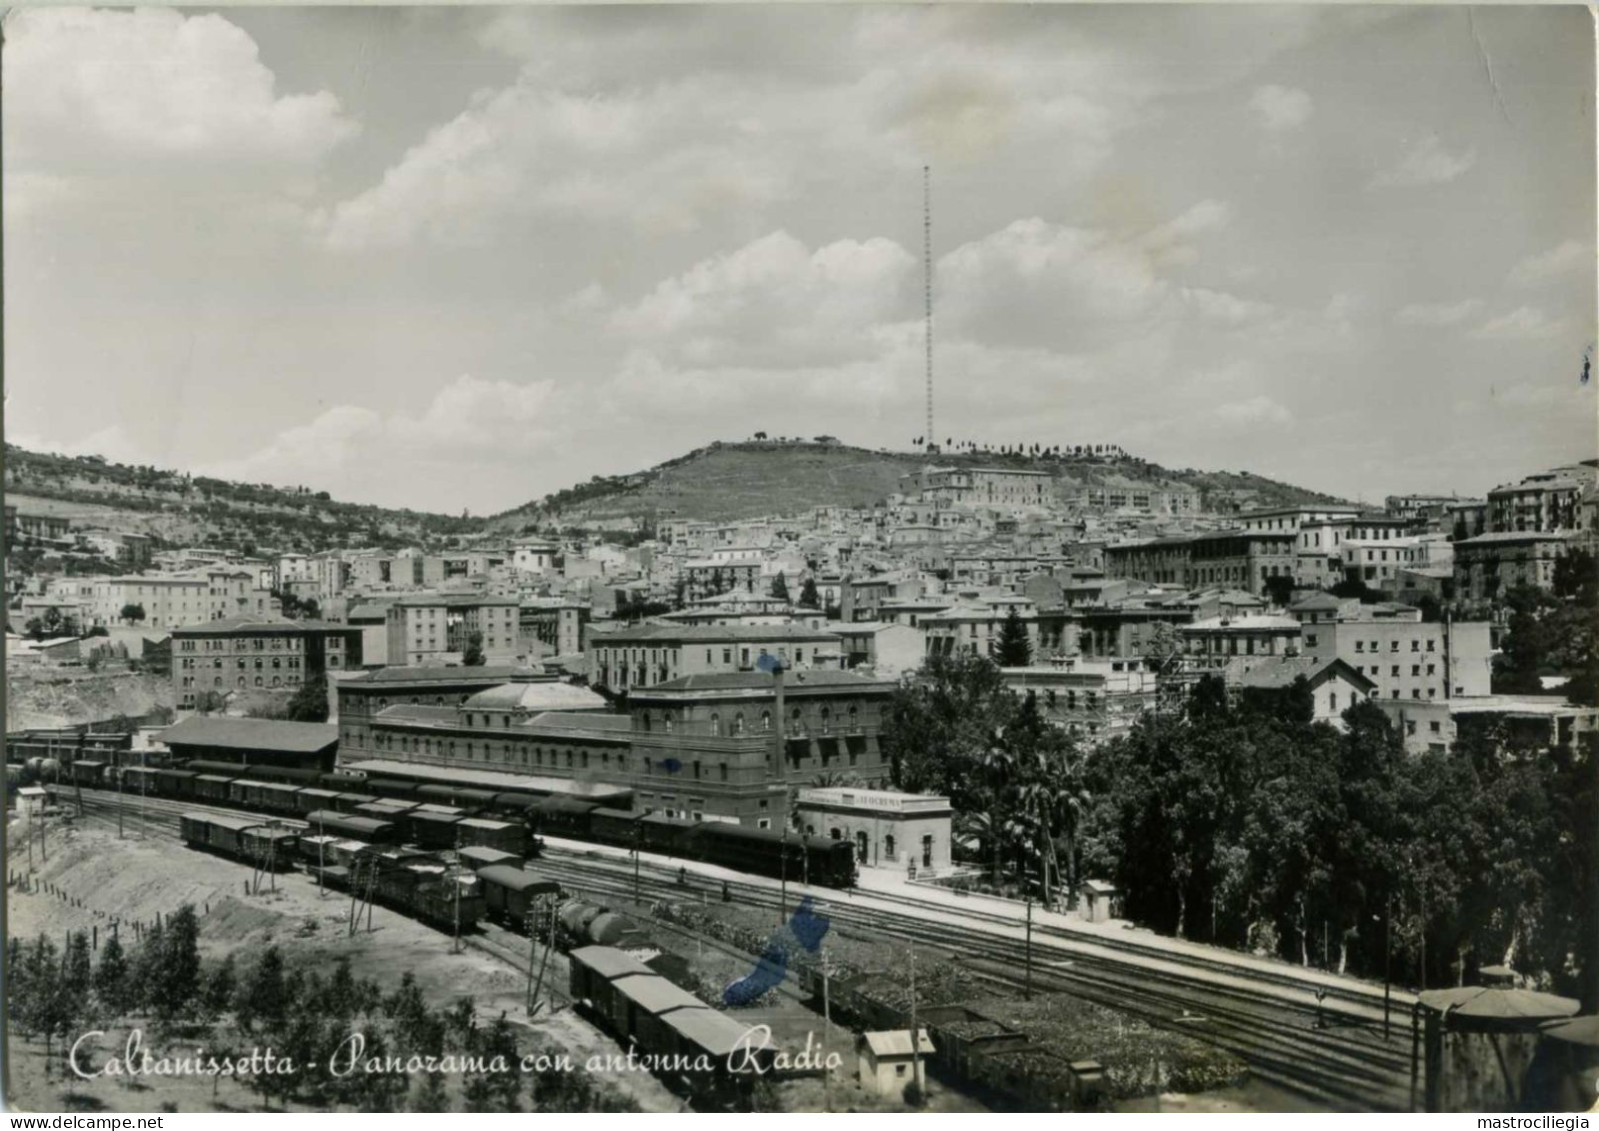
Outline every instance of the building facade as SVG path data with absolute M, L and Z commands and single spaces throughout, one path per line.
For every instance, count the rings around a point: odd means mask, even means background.
M 386 610 L 388 661 L 390 665 L 421 666 L 461 664 L 474 635 L 481 635 L 480 645 L 485 663 L 493 665 L 513 663 L 519 658 L 520 603 L 516 598 L 487 596 L 473 593 L 457 594 L 410 594 L 397 598 Z
M 180 709 L 195 709 L 200 695 L 207 692 L 220 694 L 243 689 L 292 689 L 324 673 L 359 670 L 363 662 L 361 629 L 355 627 L 317 622 L 278 619 L 260 620 L 236 618 L 174 628 L 171 645 L 171 674 Z

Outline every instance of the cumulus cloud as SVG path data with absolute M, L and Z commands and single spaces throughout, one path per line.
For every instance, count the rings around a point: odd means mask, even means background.
M 1444 327 L 1458 325 L 1474 316 L 1482 309 L 1483 303 L 1476 299 L 1466 299 L 1453 303 L 1419 303 L 1406 305 L 1395 313 L 1394 322 L 1399 325 L 1419 327 Z
M 1529 256 L 1517 262 L 1506 277 L 1511 286 L 1524 287 L 1536 286 L 1577 270 L 1585 270 L 1591 274 L 1595 265 L 1595 249 L 1576 240 L 1568 240 L 1547 251 Z
M 1455 180 L 1474 165 L 1477 157 L 1475 147 L 1460 153 L 1450 153 L 1436 135 L 1429 135 L 1408 149 L 1395 165 L 1378 173 L 1369 184 L 1373 188 L 1393 188 L 1418 187 L 1441 184 Z
M 180 159 L 308 164 L 317 160 L 360 129 L 330 93 L 279 95 L 274 74 L 261 63 L 254 39 L 219 14 L 188 16 L 172 9 L 138 8 L 133 10 L 28 8 L 11 12 L 6 21 L 4 122 L 9 160 L 28 168 L 41 159 L 88 167 L 135 161 L 165 162 Z
M 910 315 L 916 260 L 898 244 L 882 238 L 837 241 L 812 251 L 786 232 L 777 231 L 729 253 L 708 259 L 662 282 L 637 303 L 614 313 L 611 324 L 634 340 L 664 346 L 698 366 L 758 362 L 776 365 L 801 365 L 819 358 L 857 357 L 878 325 Z
M 1266 85 L 1256 88 L 1250 100 L 1250 106 L 1259 117 L 1262 126 L 1270 132 L 1279 133 L 1299 129 L 1307 122 L 1314 110 L 1310 96 L 1302 90 L 1274 85 Z
M 1470 336 L 1481 339 L 1516 340 L 1540 339 L 1550 337 L 1562 330 L 1562 322 L 1549 316 L 1538 308 L 1523 306 L 1512 311 L 1492 318 L 1475 329 Z
M 287 470 L 298 476 L 313 468 L 324 480 L 359 473 L 379 480 L 416 464 L 449 464 L 458 460 L 478 464 L 513 461 L 528 445 L 550 438 L 559 426 L 550 411 L 556 387 L 549 380 L 520 384 L 502 380 L 485 380 L 464 375 L 441 388 L 421 413 L 385 412 L 346 403 L 326 409 L 309 422 L 285 430 L 253 453 L 210 465 L 206 472 L 220 477 L 265 482 L 282 479 Z

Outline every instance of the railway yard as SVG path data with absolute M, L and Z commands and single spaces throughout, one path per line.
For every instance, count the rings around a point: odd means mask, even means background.
M 498 848 L 435 852 L 374 846 L 361 854 L 374 878 L 404 864 L 435 889 L 431 913 L 362 888 L 360 867 L 328 866 L 329 837 L 300 817 L 253 815 L 243 806 L 85 790 L 63 791 L 33 878 L 18 887 L 22 845 L 11 843 L 12 936 L 126 923 L 188 901 L 205 910 L 205 943 L 219 953 L 247 953 L 269 940 L 349 956 L 353 965 L 387 978 L 409 969 L 441 1003 L 466 994 L 483 1017 L 503 1011 L 540 1040 L 585 1053 L 605 1049 L 617 1054 L 640 1035 L 601 1018 L 585 993 L 574 996 L 569 950 L 611 944 L 650 958 L 652 975 L 616 981 L 673 983 L 684 996 L 676 1016 L 698 1015 L 696 1034 L 726 1021 L 770 1028 L 773 1047 L 791 1062 L 808 1048 L 838 1052 L 844 1067 L 828 1078 L 813 1070 L 776 1073 L 762 1096 L 736 1100 L 786 1110 L 899 1108 L 854 1085 L 854 1031 L 905 1025 L 912 999 L 907 956 L 914 948 L 918 1021 L 943 1038 L 945 1052 L 933 1060 L 929 1106 L 950 1110 L 1067 1107 L 1078 1101 L 1071 1062 L 1098 1060 L 1105 1077 L 1094 1102 L 1118 1109 L 1402 1110 L 1407 1106 L 1411 1057 L 1409 1000 L 1395 996 L 1391 1032 L 1383 1037 L 1383 988 L 1127 932 L 1083 931 L 1041 915 L 1029 932 L 1011 908 L 986 900 L 867 888 L 839 889 L 738 872 L 713 864 L 546 835 L 537 857 L 513 865 Z M 303 841 L 293 862 L 234 858 L 195 838 L 196 823 L 242 829 L 270 825 L 269 842 Z M 693 1082 L 633 1072 L 614 1077 L 611 1084 L 646 1111 L 713 1103 Z M 748 977 L 777 947 L 780 973 L 735 1005 L 725 988 Z M 803 910 L 827 926 L 819 946 L 795 927 Z M 536 980 L 541 1003 L 529 1017 L 527 990 Z M 483 895 L 498 890 L 497 912 Z

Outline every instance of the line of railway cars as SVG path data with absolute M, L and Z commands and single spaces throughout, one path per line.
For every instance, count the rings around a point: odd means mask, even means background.
M 576 798 L 483 790 L 288 768 L 194 760 L 179 768 L 123 767 L 120 772 L 122 792 L 237 807 L 307 819 L 314 813 L 373 819 L 394 824 L 399 839 L 432 848 L 490 847 L 524 857 L 539 854 L 541 834 L 600 843 L 715 864 L 740 871 L 839 888 L 854 887 L 857 873 L 853 847 L 848 841 L 804 836 L 722 822 L 695 822 L 618 808 Z M 117 769 L 101 763 L 79 762 L 72 768 L 82 785 L 112 786 Z
M 189 846 L 213 852 L 246 862 L 258 867 L 286 870 L 293 866 L 299 836 L 295 831 L 270 825 L 253 818 L 206 814 L 182 814 L 180 818 L 180 835 Z
M 608 946 L 597 945 L 575 948 L 569 954 L 569 991 L 574 1002 L 609 1029 L 626 1045 L 631 1045 L 657 1063 L 679 1066 L 683 1071 L 662 1074 L 680 1077 L 687 1091 L 731 1108 L 746 1108 L 754 1081 L 772 1066 L 775 1054 L 748 1026 L 704 1002 L 625 951 Z
M 576 799 L 550 797 L 534 805 L 531 813 L 540 834 L 597 842 L 716 864 L 736 870 L 800 881 L 838 888 L 853 887 L 857 876 L 853 847 L 848 841 L 804 836 L 722 822 L 694 822 L 602 806 Z

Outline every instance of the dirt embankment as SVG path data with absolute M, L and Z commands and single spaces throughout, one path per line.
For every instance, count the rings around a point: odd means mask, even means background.
M 173 708 L 175 701 L 171 678 L 163 673 L 93 673 L 79 669 L 42 669 L 8 668 L 6 679 L 6 730 L 59 727 L 109 719 L 118 716 L 140 717 L 161 708 Z
M 460 997 L 470 997 L 483 1024 L 502 1013 L 516 1026 L 524 1049 L 564 1050 L 581 1066 L 593 1055 L 621 1057 L 617 1044 L 567 1007 L 526 1020 L 524 974 L 476 949 L 453 954 L 448 936 L 383 907 L 373 908 L 370 929 L 348 934 L 349 897 L 320 891 L 309 877 L 298 873 L 278 874 L 273 892 L 264 881 L 260 893 L 245 893 L 250 867 L 187 849 L 168 837 L 139 836 L 130 821 L 127 838 L 118 839 L 114 821 L 92 818 L 49 827 L 46 857 L 35 844 L 27 890 L 7 888 L 8 935 L 28 939 L 43 933 L 62 945 L 66 931 L 95 928 L 101 945 L 116 920 L 124 943 L 136 943 L 135 921 L 145 925 L 189 902 L 200 915 L 200 949 L 206 963 L 232 953 L 241 969 L 252 965 L 268 945 L 277 945 L 290 966 L 316 965 L 330 971 L 335 957 L 347 957 L 357 978 L 373 978 L 389 993 L 410 970 L 431 1007 L 443 1007 Z M 225 1081 L 215 1093 L 209 1078 L 75 1082 L 72 1095 L 58 1076 L 46 1082 L 42 1044 L 18 1041 L 12 1047 L 11 1101 L 24 1110 L 60 1111 L 68 1104 L 83 1110 L 152 1111 L 164 1103 L 179 1111 L 262 1110 L 262 1100 L 235 1081 Z M 645 1111 L 679 1111 L 682 1102 L 647 1072 L 604 1073 L 602 1086 L 621 1092 Z M 8 830 L 8 872 L 27 872 L 30 860 L 21 826 Z M 165 1043 L 183 1052 L 184 1041 Z

